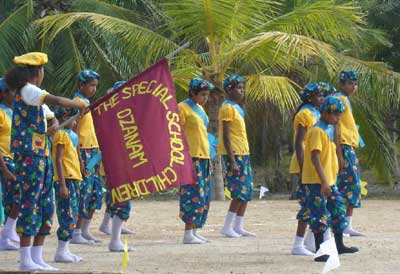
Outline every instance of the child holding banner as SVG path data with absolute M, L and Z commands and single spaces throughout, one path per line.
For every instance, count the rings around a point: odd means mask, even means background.
M 103 220 L 99 228 L 100 231 L 108 235 L 113 234 L 109 227 L 109 222 L 112 217 L 116 215 L 122 220 L 126 221 L 129 217 L 130 207 L 130 201 L 124 202 L 119 205 L 112 206 L 112 200 L 110 192 L 109 192 L 108 187 L 105 194 L 106 209 L 104 215 Z M 122 80 L 114 83 L 113 87 L 107 90 L 107 94 L 108 94 L 116 90 L 121 86 L 127 82 Z M 103 165 L 101 161 L 100 166 L 100 175 L 104 183 L 105 181 L 105 173 Z M 120 233 L 114 233 L 117 234 L 134 234 L 134 232 L 126 228 L 122 227 Z M 119 246 L 120 241 L 117 240 L 121 238 L 115 235 L 111 237 L 115 239 L 114 244 L 110 244 L 110 246 Z M 117 223 L 116 225 L 115 231 L 119 231 Z M 120 248 L 110 248 L 112 249 L 116 249 L 120 252 Z
M 322 113 L 321 120 L 309 129 L 305 138 L 304 160 L 302 176 L 302 181 L 308 194 L 307 199 L 307 207 L 310 211 L 309 225 L 314 234 L 316 250 L 319 249 L 324 240 L 324 233 L 331 225 L 335 236 L 336 246 L 339 254 L 348 253 L 355 253 L 359 249 L 352 247 L 346 247 L 343 243 L 343 231 L 348 225 L 345 215 L 346 208 L 340 193 L 335 183 L 337 178 L 338 170 L 338 159 L 336 153 L 336 148 L 334 134 L 334 127 L 338 122 L 341 115 L 345 110 L 345 105 L 337 98 L 331 96 L 326 98 L 321 110 Z M 327 261 L 329 255 L 322 255 L 315 258 L 315 261 Z
M 79 184 L 82 180 L 82 178 L 77 151 L 78 141 L 78 135 L 72 130 L 76 125 L 76 121 L 73 121 L 56 131 L 53 140 L 53 147 L 52 156 L 54 164 L 54 180 L 55 196 L 59 226 L 57 231 L 58 245 L 54 260 L 57 262 L 69 263 L 78 262 L 82 259 L 79 256 L 72 254 L 69 249 L 69 242 L 72 238 L 73 233 L 78 219 L 78 206 Z M 63 107 L 58 107 L 55 112 L 57 119 L 62 123 L 77 113 L 74 109 L 67 109 Z
M 223 85 L 224 89 L 228 95 L 228 99 L 225 100 L 219 111 L 219 140 L 221 140 L 218 147 L 218 153 L 222 155 L 226 167 L 225 172 L 224 181 L 231 193 L 232 200 L 221 232 L 223 236 L 236 238 L 244 236 L 255 236 L 255 233 L 244 230 L 243 226 L 244 216 L 248 202 L 252 200 L 253 192 L 253 178 L 249 154 L 249 147 L 247 137 L 245 122 L 245 113 L 239 104 L 243 99 L 245 94 L 245 79 L 237 74 L 232 74 L 225 78 Z
M 342 101 L 346 107 L 346 111 L 344 113 L 338 124 L 339 140 L 341 147 L 338 151 L 338 154 L 340 166 L 340 171 L 337 184 L 340 192 L 341 192 L 347 206 L 346 218 L 349 224 L 344 233 L 353 236 L 364 236 L 364 234 L 352 228 L 352 222 L 353 208 L 361 208 L 361 200 L 360 171 L 359 160 L 355 149 L 358 148 L 361 140 L 355 120 L 353 116 L 351 103 L 349 97 L 355 94 L 357 90 L 358 73 L 351 70 L 349 71 L 341 71 L 339 78 L 340 88 L 341 92 L 339 92 L 334 95 Z
M 179 112 L 180 117 L 188 143 L 190 152 L 197 176 L 197 182 L 187 185 L 180 186 L 180 216 L 185 225 L 185 229 L 183 241 L 184 244 L 202 244 L 207 242 L 208 240 L 197 233 L 197 230 L 202 228 L 206 222 L 209 209 L 211 196 L 210 163 L 210 149 L 208 139 L 207 129 L 209 121 L 207 115 L 202 106 L 206 104 L 210 92 L 214 87 L 211 83 L 201 78 L 193 78 L 189 85 L 189 98 L 178 104 Z
M 84 104 L 62 97 L 54 96 L 39 88 L 44 77 L 44 70 L 43 66 L 48 61 L 46 53 L 32 52 L 14 58 L 15 67 L 6 74 L 6 84 L 16 92 L 13 105 L 13 115 L 11 135 L 11 153 L 14 153 L 15 172 L 17 181 L 20 185 L 20 211 L 17 223 L 17 231 L 20 235 L 20 270 L 30 271 L 35 270 L 55 270 L 51 266 L 44 262 L 42 255 L 45 236 L 50 234 L 52 223 L 52 216 L 54 212 L 52 174 L 48 159 L 49 155 L 47 137 L 47 124 L 42 104 L 60 105 L 78 108 L 83 112 L 87 109 Z M 34 235 L 33 247 L 31 247 L 31 239 Z
M 85 114 L 82 118 L 77 121 L 77 131 L 79 139 L 79 150 L 83 180 L 79 186 L 80 191 L 79 200 L 79 219 L 76 226 L 71 243 L 76 244 L 91 244 L 95 242 L 100 242 L 89 231 L 89 227 L 95 210 L 101 208 L 103 194 L 102 193 L 102 185 L 99 172 L 99 164 L 96 164 L 92 169 L 87 169 L 87 165 L 92 157 L 96 157 L 99 152 L 99 148 L 94 127 L 91 112 Z M 73 100 L 85 104 L 87 107 L 90 103 L 89 99 L 95 94 L 98 83 L 99 75 L 94 71 L 90 69 L 85 69 L 78 74 L 79 91 L 73 96 Z
M 19 210 L 19 186 L 14 175 L 15 167 L 13 160 L 13 156 L 10 150 L 11 129 L 12 121 L 12 104 L 14 96 L 14 91 L 9 89 L 3 78 L 1 78 L 0 81 L 0 167 L 1 171 L 0 173 L 2 196 L 2 203 L 4 206 L 6 221 L 1 233 L 0 242 L 0 250 L 17 250 L 18 246 L 13 242 L 19 242 L 20 240 L 15 230 L 15 226 Z
M 311 256 L 315 254 L 307 250 L 304 246 L 304 236 L 307 228 L 307 224 L 309 217 L 309 210 L 306 206 L 306 192 L 304 186 L 301 182 L 301 175 L 303 166 L 304 154 L 304 137 L 306 133 L 320 118 L 320 107 L 324 101 L 324 97 L 322 91 L 322 86 L 316 83 L 308 83 L 301 95 L 302 103 L 299 107 L 294 117 L 294 146 L 295 152 L 292 158 L 290 168 L 290 174 L 292 174 L 293 182 L 296 186 L 297 190 L 295 195 L 297 200 L 301 207 L 296 217 L 298 221 L 297 230 L 294 244 L 291 253 L 294 255 L 300 255 Z

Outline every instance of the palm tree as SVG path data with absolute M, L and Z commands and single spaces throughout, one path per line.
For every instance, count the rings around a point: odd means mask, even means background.
M 364 68 L 363 63 L 343 53 L 347 46 L 363 50 L 357 45 L 364 45 L 368 41 L 384 40 L 379 33 L 364 28 L 363 14 L 350 4 L 338 4 L 329 0 L 313 1 L 291 0 L 270 1 L 248 0 L 235 1 L 227 0 L 211 0 L 195 1 L 191 0 L 165 1 L 133 0 L 129 1 L 107 0 L 76 0 L 71 2 L 70 12 L 51 15 L 35 21 L 41 41 L 41 49 L 48 52 L 53 63 L 50 67 L 51 82 L 49 87 L 61 93 L 72 93 L 75 88 L 75 75 L 85 65 L 101 71 L 103 87 L 110 86 L 112 82 L 118 79 L 130 77 L 186 41 L 191 41 L 191 46 L 171 60 L 172 72 L 178 89 L 185 90 L 188 80 L 194 76 L 202 76 L 217 85 L 218 89 L 213 95 L 208 108 L 211 128 L 215 133 L 217 126 L 217 111 L 223 97 L 222 80 L 228 74 L 234 72 L 247 76 L 247 99 L 270 103 L 279 111 L 283 113 L 293 109 L 299 100 L 296 90 L 300 87 L 289 76 L 294 74 L 303 79 L 312 79 L 317 71 L 332 77 L 337 73 L 342 63 L 359 64 Z M 214 185 L 218 187 L 216 192 L 218 200 L 223 198 L 220 160 L 216 159 L 215 168 Z

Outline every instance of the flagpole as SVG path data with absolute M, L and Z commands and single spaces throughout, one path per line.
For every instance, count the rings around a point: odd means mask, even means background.
M 165 56 L 166 59 L 170 59 L 171 58 L 181 51 L 189 46 L 191 42 L 189 41 L 187 42 L 175 50 Z
M 71 122 L 78 119 L 80 114 L 79 110 L 78 113 L 72 116 L 68 119 L 62 123 L 56 128 L 59 129 L 63 128 Z

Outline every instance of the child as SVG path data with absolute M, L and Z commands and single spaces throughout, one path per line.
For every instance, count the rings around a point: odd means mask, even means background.
M 47 63 L 47 55 L 39 52 L 32 52 L 14 58 L 15 67 L 6 74 L 6 82 L 11 89 L 15 90 L 11 136 L 11 153 L 14 153 L 14 158 L 16 179 L 20 186 L 20 211 L 17 223 L 17 231 L 20 235 L 20 270 L 30 271 L 37 270 L 55 270 L 51 266 L 44 262 L 42 255 L 45 236 L 50 234 L 52 223 L 52 216 L 54 211 L 52 178 L 48 159 L 49 155 L 47 137 L 47 125 L 42 104 L 48 104 L 79 108 L 83 114 L 86 109 L 85 105 L 62 97 L 54 96 L 39 88 L 44 77 L 44 70 L 43 65 Z M 31 247 L 31 239 L 34 235 L 33 247 Z
M 336 90 L 334 86 L 329 82 L 319 82 L 319 84 L 322 88 L 323 96 L 326 97 L 330 96 L 336 93 Z
M 96 164 L 95 167 L 89 170 L 86 167 L 91 158 L 95 156 L 99 152 L 99 148 L 93 122 L 91 113 L 89 112 L 82 117 L 77 123 L 77 131 L 79 139 L 79 153 L 81 164 L 81 168 L 83 176 L 83 180 L 80 185 L 79 206 L 79 219 L 75 229 L 71 243 L 76 244 L 91 244 L 95 242 L 101 242 L 97 239 L 89 232 L 89 227 L 95 210 L 101 208 L 103 194 L 102 193 L 102 185 L 99 173 L 99 164 Z M 88 105 L 90 104 L 89 98 L 95 95 L 98 82 L 99 74 L 90 69 L 85 69 L 78 75 L 79 91 L 74 95 L 73 99 L 78 102 Z
M 324 101 L 324 97 L 322 91 L 323 90 L 322 86 L 316 83 L 311 83 L 306 85 L 305 89 L 301 96 L 303 102 L 299 107 L 294 119 L 294 144 L 295 152 L 293 155 L 290 167 L 290 172 L 292 175 L 294 184 L 297 186 L 296 197 L 301 207 L 296 217 L 298 221 L 297 230 L 294 244 L 292 250 L 292 255 L 300 255 L 311 256 L 315 254 L 307 250 L 304 246 L 304 236 L 307 228 L 307 224 L 309 216 L 309 211 L 306 207 L 306 192 L 300 180 L 303 166 L 304 152 L 304 137 L 307 132 L 320 118 L 320 107 Z
M 120 217 L 122 221 L 123 220 L 127 220 L 129 217 L 130 208 L 131 206 L 129 201 L 123 203 L 118 206 L 112 206 L 112 199 L 110 193 L 107 188 L 105 195 L 106 209 L 104 215 L 103 220 L 99 228 L 100 231 L 108 235 L 112 233 L 109 227 L 109 222 L 112 217 L 116 215 Z M 108 94 L 116 90 L 121 86 L 127 82 L 122 80 L 114 83 L 113 87 L 107 90 L 107 95 Z M 100 164 L 100 176 L 105 183 L 105 175 L 104 168 L 102 162 Z M 122 227 L 120 234 L 134 234 L 134 232 L 126 228 Z M 115 244 L 108 246 L 120 246 L 120 237 L 115 234 L 115 240 L 114 242 L 119 244 Z M 118 232 L 118 228 L 114 229 Z M 117 248 L 119 250 L 121 248 Z
M 321 109 L 322 115 L 320 121 L 315 124 L 308 132 L 305 138 L 304 160 L 302 176 L 302 182 L 306 187 L 307 195 L 307 207 L 310 211 L 310 216 L 309 221 L 310 227 L 314 234 L 316 250 L 319 249 L 324 240 L 323 233 L 332 225 L 337 249 L 339 254 L 358 252 L 357 248 L 344 246 L 343 241 L 343 231 L 348 224 L 345 218 L 345 206 L 342 198 L 335 184 L 338 172 L 338 161 L 336 153 L 336 146 L 334 140 L 334 126 L 338 123 L 340 116 L 345 110 L 344 104 L 338 99 L 332 96 L 326 98 Z M 326 261 L 329 255 L 323 255 L 315 258 L 315 261 Z
M 219 140 L 221 140 L 218 147 L 218 153 L 223 156 L 226 169 L 225 170 L 224 181 L 231 193 L 232 200 L 222 229 L 221 234 L 227 237 L 232 237 L 236 238 L 244 236 L 255 236 L 254 233 L 244 230 L 243 225 L 243 220 L 248 201 L 252 200 L 253 192 L 253 180 L 252 171 L 250 163 L 249 150 L 245 122 L 245 115 L 244 111 L 239 104 L 243 100 L 245 93 L 245 79 L 237 74 L 232 74 L 225 78 L 223 85 L 224 89 L 228 96 L 221 107 L 219 113 Z
M 82 180 L 82 178 L 77 150 L 78 142 L 78 135 L 72 130 L 76 125 L 76 121 L 73 121 L 56 131 L 53 140 L 53 148 L 52 155 L 54 166 L 54 181 L 55 196 L 59 226 L 57 231 L 58 245 L 54 260 L 58 262 L 68 263 L 81 261 L 79 256 L 72 254 L 69 250 L 69 244 L 78 219 L 78 206 L 79 184 Z M 61 123 L 67 120 L 77 113 L 74 109 L 67 109 L 63 107 L 57 107 L 55 112 L 57 118 Z
M 0 172 L 2 195 L 2 202 L 5 210 L 6 222 L 1 233 L 0 242 L 0 250 L 17 250 L 18 246 L 14 242 L 19 243 L 20 239 L 15 230 L 15 226 L 19 210 L 19 186 L 16 181 L 16 178 L 14 174 L 15 168 L 13 161 L 13 156 L 10 150 L 11 129 L 12 119 L 12 104 L 14 96 L 14 91 L 9 89 L 2 77 L 0 80 L 0 164 L 1 174 Z
M 346 218 L 349 223 L 349 225 L 343 233 L 353 236 L 364 236 L 366 235 L 352 228 L 352 222 L 353 208 L 361 208 L 361 200 L 360 171 L 359 160 L 355 149 L 359 147 L 360 137 L 357 126 L 353 117 L 351 104 L 349 97 L 355 94 L 357 90 L 357 84 L 358 76 L 357 72 L 351 70 L 349 71 L 343 71 L 340 73 L 339 80 L 341 92 L 336 93 L 335 96 L 343 102 L 346 108 L 346 110 L 341 118 L 337 127 L 339 139 L 339 142 L 341 146 L 338 150 L 339 166 L 340 171 L 337 184 L 347 206 Z
M 203 108 L 207 101 L 211 90 L 215 87 L 207 81 L 201 78 L 193 78 L 189 85 L 189 98 L 178 104 L 180 117 L 183 125 L 193 163 L 196 171 L 197 181 L 189 185 L 184 185 L 180 187 L 180 216 L 185 225 L 185 230 L 183 240 L 183 244 L 205 244 L 208 240 L 197 233 L 198 229 L 201 229 L 206 223 L 211 198 L 210 149 L 208 139 L 207 127 L 209 122 L 208 117 Z

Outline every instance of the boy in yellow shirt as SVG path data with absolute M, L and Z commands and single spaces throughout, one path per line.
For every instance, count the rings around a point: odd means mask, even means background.
M 92 116 L 90 111 L 77 121 L 77 131 L 79 139 L 78 147 L 80 156 L 83 179 L 80 185 L 79 206 L 79 218 L 71 243 L 74 244 L 90 244 L 101 241 L 93 236 L 89 231 L 89 227 L 94 213 L 96 209 L 100 209 L 103 196 L 102 189 L 102 185 L 99 172 L 99 164 L 96 164 L 95 167 L 89 170 L 86 167 L 91 158 L 95 156 L 99 151 L 99 147 L 94 127 Z M 73 99 L 88 106 L 90 102 L 89 98 L 93 97 L 96 92 L 100 75 L 90 69 L 83 69 L 78 76 L 79 91 L 73 95 Z
M 57 215 L 59 226 L 57 231 L 58 245 L 55 256 L 55 262 L 71 263 L 81 261 L 80 257 L 71 253 L 69 249 L 69 243 L 71 239 L 78 220 L 78 206 L 79 184 L 82 180 L 82 178 L 77 150 L 78 142 L 78 135 L 72 130 L 76 125 L 76 121 L 71 121 L 70 123 L 61 128 L 56 131 L 53 140 L 53 144 L 52 157 L 54 165 L 54 179 L 55 199 L 57 210 Z M 67 120 L 71 117 L 76 114 L 75 110 L 62 107 L 57 107 L 55 113 L 57 118 L 61 123 Z
M 338 98 L 332 97 L 327 97 L 321 109 L 322 115 L 320 121 L 316 123 L 314 127 L 309 130 L 305 138 L 304 160 L 302 178 L 302 182 L 306 187 L 307 195 L 307 206 L 310 210 L 310 214 L 309 225 L 314 234 L 316 250 L 318 250 L 323 241 L 323 234 L 331 225 L 335 236 L 336 246 L 339 254 L 358 252 L 357 248 L 343 246 L 343 231 L 348 225 L 345 216 L 345 206 L 342 198 L 335 184 L 338 172 L 338 159 L 336 153 L 336 147 L 334 137 L 334 125 L 338 123 L 340 116 L 345 110 L 345 106 Z M 329 255 L 323 255 L 315 258 L 315 261 L 327 261 Z
M 3 210 L 3 204 L 6 221 L 1 232 L 0 243 L 0 250 L 18 250 L 18 246 L 16 245 L 20 240 L 16 232 L 15 226 L 19 211 L 19 186 L 16 180 L 15 173 L 15 165 L 13 161 L 13 155 L 10 151 L 11 130 L 12 118 L 12 104 L 14 96 L 14 91 L 9 89 L 3 78 L 1 78 L 0 81 L 0 174 L 1 186 L 0 195 L 2 195 L 0 210 Z
M 339 173 L 337 185 L 347 207 L 346 218 L 349 223 L 349 227 L 343 232 L 352 236 L 365 236 L 364 234 L 352 228 L 352 222 L 353 208 L 361 208 L 361 201 L 360 170 L 359 161 L 356 150 L 359 146 L 361 140 L 355 120 L 353 116 L 351 103 L 349 97 L 356 93 L 358 76 L 357 72 L 350 70 L 350 71 L 341 71 L 339 78 L 341 92 L 336 93 L 334 96 L 340 99 L 344 104 L 346 108 L 337 126 L 339 141 L 341 148 L 338 150 L 339 166 L 340 173 Z
M 239 104 L 243 100 L 245 93 L 245 79 L 239 75 L 233 74 L 225 78 L 223 85 L 228 97 L 224 102 L 219 111 L 219 140 L 218 153 L 223 156 L 223 160 L 225 164 L 225 169 L 224 182 L 231 193 L 232 200 L 222 229 L 221 234 L 227 237 L 232 237 L 236 238 L 244 236 L 255 236 L 254 233 L 244 230 L 243 226 L 244 216 L 248 202 L 252 200 L 253 192 L 253 178 L 249 154 L 250 154 L 245 123 L 245 113 Z

